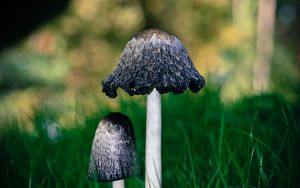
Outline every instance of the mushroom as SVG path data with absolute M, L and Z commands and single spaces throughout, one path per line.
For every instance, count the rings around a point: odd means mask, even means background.
M 116 90 L 120 87 L 126 91 L 129 95 L 147 94 L 147 109 L 146 132 L 146 157 L 145 155 L 146 166 L 145 181 L 146 187 L 161 187 L 162 182 L 161 175 L 161 98 L 160 94 L 171 92 L 178 94 L 182 93 L 188 88 L 195 93 L 199 91 L 206 84 L 204 79 L 195 68 L 188 54 L 186 49 L 176 36 L 157 29 L 148 29 L 134 36 L 127 44 L 113 73 L 106 78 L 102 83 L 103 89 L 107 96 L 114 98 L 117 96 Z
M 132 124 L 129 118 L 125 115 L 121 113 L 110 113 L 101 120 L 97 128 L 93 142 L 92 147 L 90 158 L 88 171 L 88 175 L 89 179 L 98 181 L 102 182 L 113 181 L 112 183 L 114 188 L 124 188 L 124 181 L 123 179 L 138 174 L 138 168 L 135 137 L 134 130 Z

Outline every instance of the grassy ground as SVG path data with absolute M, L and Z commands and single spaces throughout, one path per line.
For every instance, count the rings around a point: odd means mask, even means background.
M 281 96 L 271 95 L 257 96 L 246 98 L 229 105 L 224 105 L 220 100 L 217 92 L 207 91 L 200 95 L 196 95 L 188 93 L 176 96 L 171 94 L 163 96 L 163 123 L 162 148 L 163 170 L 163 187 L 300 187 L 300 182 L 297 178 L 300 173 L 300 152 L 296 145 L 300 143 L 299 112 L 296 105 L 288 104 Z M 100 105 L 97 113 L 86 116 L 74 129 L 61 129 L 56 139 L 49 139 L 43 127 L 49 116 L 48 111 L 38 109 L 32 121 L 36 125 L 36 129 L 32 135 L 19 129 L 18 125 L 2 133 L 0 141 L 0 187 L 110 187 L 110 183 L 97 183 L 87 180 L 87 170 L 91 144 L 98 121 L 111 110 Z M 145 134 L 145 105 L 133 100 L 121 100 L 119 111 L 129 116 L 133 122 L 136 134 L 141 170 L 140 176 L 128 178 L 126 182 L 127 187 L 144 187 L 144 156 Z M 55 123 L 55 115 L 51 118 Z

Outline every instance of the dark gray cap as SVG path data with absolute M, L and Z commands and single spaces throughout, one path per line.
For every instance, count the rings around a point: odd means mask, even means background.
M 120 87 L 126 91 L 129 95 L 148 94 L 155 88 L 161 93 L 173 92 L 175 95 L 184 92 L 188 87 L 193 92 L 198 92 L 206 84 L 204 79 L 195 68 L 188 54 L 186 49 L 176 36 L 157 29 L 150 29 L 142 32 L 133 37 L 127 44 L 120 58 L 119 63 L 112 74 L 107 77 L 102 83 L 103 89 L 107 96 L 113 98 L 117 96 L 116 88 Z
M 95 136 L 93 142 L 88 171 L 88 175 L 89 179 L 93 180 L 102 181 L 112 181 L 126 178 L 137 174 L 139 170 L 136 149 L 136 145 L 134 132 L 132 124 L 129 118 L 125 115 L 121 113 L 110 113 L 101 120 L 97 128 Z

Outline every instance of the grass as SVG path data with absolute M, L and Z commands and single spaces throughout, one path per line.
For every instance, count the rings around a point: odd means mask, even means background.
M 282 97 L 275 95 L 265 95 L 248 97 L 229 105 L 224 105 L 219 98 L 218 92 L 206 90 L 201 96 L 188 93 L 176 96 L 171 94 L 163 96 L 163 124 L 162 147 L 163 171 L 163 187 L 300 187 L 298 176 L 300 172 L 300 153 L 297 145 L 300 139 L 298 110 L 296 104 L 288 104 Z M 45 122 L 54 122 L 58 118 L 54 115 L 50 116 L 51 112 L 43 109 L 37 109 L 32 122 L 36 127 L 32 134 L 19 129 L 19 122 L 15 122 L 10 129 L 2 133 L 0 140 L 0 160 L 1 166 L 0 187 L 111 187 L 110 183 L 102 183 L 92 182 L 87 179 L 87 170 L 91 144 L 98 121 L 112 109 L 103 106 L 99 101 L 99 109 L 96 113 L 84 116 L 84 121 L 74 122 L 77 128 L 67 129 L 59 129 L 58 139 L 50 139 L 45 132 Z M 126 187 L 137 188 L 144 187 L 145 108 L 145 103 L 138 102 L 131 98 L 131 100 L 121 100 L 118 110 L 129 116 L 133 122 L 137 140 L 137 144 L 141 166 L 141 174 L 136 177 L 127 178 Z

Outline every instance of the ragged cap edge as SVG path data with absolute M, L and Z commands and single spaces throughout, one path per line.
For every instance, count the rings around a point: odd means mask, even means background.
M 184 46 L 175 35 L 172 35 L 160 30 L 153 29 L 151 30 L 147 30 L 140 33 L 133 37 L 127 44 L 120 58 L 119 63 L 112 74 L 102 81 L 103 92 L 109 97 L 114 98 L 117 96 L 116 90 L 120 87 L 126 91 L 130 95 L 144 95 L 150 93 L 155 87 L 159 92 L 161 94 L 171 92 L 175 94 L 183 93 L 188 88 L 194 93 L 199 91 L 205 84 L 205 80 L 195 68 Z

